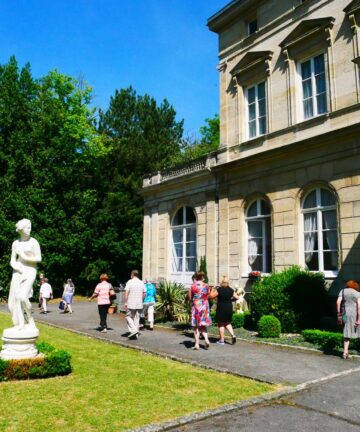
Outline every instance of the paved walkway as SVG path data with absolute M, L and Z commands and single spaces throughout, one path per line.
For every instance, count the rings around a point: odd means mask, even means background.
M 191 348 L 195 342 L 190 334 L 185 334 L 181 331 L 157 328 L 153 331 L 143 330 L 138 340 L 129 341 L 126 336 L 127 331 L 126 322 L 122 314 L 108 315 L 108 324 L 111 329 L 105 334 L 96 331 L 99 321 L 96 302 L 75 303 L 73 315 L 60 313 L 55 304 L 50 306 L 48 315 L 39 314 L 39 310 L 34 307 L 34 316 L 37 321 L 53 324 L 90 335 L 117 342 L 134 347 L 138 346 L 149 351 L 170 356 L 174 356 L 189 362 L 195 361 L 207 366 L 222 369 L 226 369 L 244 376 L 273 383 L 298 384 L 315 380 L 353 368 L 360 367 L 360 362 L 353 359 L 345 361 L 338 357 L 306 351 L 302 351 L 240 341 L 235 346 L 228 344 L 222 346 L 212 343 L 209 351 L 202 349 L 194 352 Z
M 111 329 L 107 334 L 97 332 L 98 318 L 96 302 L 92 303 L 74 303 L 74 314 L 61 314 L 56 305 L 50 305 L 48 315 L 42 315 L 34 306 L 34 315 L 36 320 L 128 346 L 147 350 L 156 354 L 172 357 L 191 363 L 196 362 L 208 367 L 223 369 L 252 378 L 274 383 L 305 385 L 305 391 L 264 404 L 236 410 L 179 427 L 166 430 L 181 431 L 244 431 L 249 432 L 310 431 L 317 430 L 330 432 L 345 429 L 349 432 L 360 430 L 360 393 L 358 389 L 360 380 L 360 360 L 354 359 L 345 361 L 338 357 L 306 351 L 302 351 L 239 341 L 233 346 L 229 344 L 222 346 L 212 343 L 209 351 L 204 350 L 192 351 L 193 341 L 192 337 L 179 331 L 157 328 L 152 332 L 148 330 L 143 331 L 139 339 L 134 341 L 129 341 L 126 336 L 127 328 L 123 315 L 109 315 L 108 322 Z M 150 428 L 146 430 L 161 430 L 154 428 Z M 0 310 L 7 309 L 1 305 Z

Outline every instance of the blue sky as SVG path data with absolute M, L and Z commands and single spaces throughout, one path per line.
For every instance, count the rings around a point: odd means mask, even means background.
M 82 74 L 94 90 L 94 104 L 106 109 L 110 97 L 116 89 L 133 86 L 139 94 L 148 93 L 159 102 L 166 97 L 178 113 L 178 119 L 185 118 L 185 133 L 191 136 L 196 135 L 205 118 L 210 117 L 219 112 L 219 94 L 217 63 L 217 35 L 209 31 L 206 25 L 207 19 L 227 4 L 229 0 L 0 0 L 0 63 L 5 63 L 13 53 L 21 65 L 29 60 L 35 77 L 40 77 L 56 67 L 60 72 L 77 77 Z

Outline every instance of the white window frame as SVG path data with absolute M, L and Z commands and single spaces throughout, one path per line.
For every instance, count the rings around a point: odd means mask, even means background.
M 246 135 L 248 140 L 254 139 L 260 136 L 265 136 L 268 132 L 268 117 L 267 96 L 268 98 L 267 91 L 267 82 L 268 81 L 264 80 L 249 86 L 245 88 L 246 112 L 245 119 L 246 117 Z M 265 133 L 259 133 L 260 127 L 260 123 L 259 108 L 258 89 L 260 84 L 264 84 L 265 102 Z M 255 88 L 255 118 L 256 132 L 254 136 L 250 136 L 250 130 L 249 107 L 249 91 L 253 88 Z
M 176 282 L 181 283 L 188 286 L 191 282 L 191 278 L 196 270 L 196 266 L 194 271 L 186 271 L 186 258 L 195 258 L 195 263 L 197 259 L 197 225 L 196 220 L 192 223 L 184 223 L 181 225 L 173 225 L 173 219 L 171 223 L 170 233 L 171 231 L 170 240 L 170 269 L 171 279 Z M 173 231 L 182 229 L 182 271 L 173 271 L 173 246 L 174 245 L 173 238 Z M 187 229 L 194 228 L 195 230 L 195 241 L 190 241 L 195 244 L 195 256 L 186 256 L 186 247 L 187 243 L 191 243 L 187 239 Z M 194 213 L 196 219 L 196 214 L 194 209 L 189 206 L 183 206 L 175 212 L 174 217 L 181 209 L 183 213 L 183 221 L 186 221 L 186 209 L 187 207 L 191 208 Z
M 272 270 L 271 266 L 272 258 L 267 256 L 266 243 L 266 220 L 269 219 L 270 221 L 270 232 L 268 233 L 271 243 L 271 248 L 273 248 L 271 232 L 271 210 L 269 204 L 263 199 L 259 198 L 248 205 L 246 209 L 245 219 L 246 225 L 246 259 L 248 272 L 242 276 L 248 276 L 248 273 L 252 271 L 252 270 L 249 264 L 249 238 L 259 238 L 257 237 L 250 237 L 249 233 L 248 222 L 261 222 L 262 226 L 262 254 L 258 254 L 255 256 L 262 256 L 262 267 L 261 274 L 268 274 L 266 267 L 266 263 L 269 263 L 270 269 L 270 273 Z M 257 216 L 247 216 L 248 211 L 255 201 L 256 202 L 257 208 Z M 269 215 L 261 215 L 261 201 L 264 201 L 269 207 Z
M 337 204 L 329 206 L 321 206 L 321 189 L 328 190 L 323 187 L 319 187 L 311 190 L 306 194 L 302 200 L 301 206 L 302 222 L 302 239 L 303 245 L 302 258 L 304 267 L 306 267 L 305 254 L 305 235 L 304 218 L 304 214 L 316 213 L 317 226 L 318 246 L 318 270 L 309 270 L 312 272 L 319 272 L 323 273 L 325 277 L 330 278 L 334 278 L 338 276 L 339 270 L 340 265 L 339 264 L 340 255 L 339 240 L 338 219 Z M 338 270 L 324 270 L 324 260 L 323 237 L 323 230 L 322 213 L 326 211 L 335 211 L 336 215 L 337 227 L 337 248 L 336 250 L 338 258 Z M 310 194 L 315 190 L 316 192 L 316 207 L 309 209 L 304 209 L 303 206 L 308 195 Z M 328 192 L 332 193 L 331 191 Z
M 323 52 L 319 52 L 319 53 L 303 59 L 297 63 L 298 87 L 298 92 L 300 96 L 298 106 L 301 113 L 301 120 L 305 121 L 325 114 L 329 112 L 330 105 L 329 94 L 329 82 L 327 66 L 327 53 Z M 324 61 L 325 89 L 326 97 L 326 111 L 322 113 L 318 113 L 316 87 L 315 72 L 314 59 L 322 54 Z M 309 61 L 310 61 L 311 67 L 311 83 L 312 91 L 311 95 L 312 101 L 313 115 L 310 117 L 305 117 L 304 100 L 303 86 L 303 82 L 301 70 L 301 65 Z

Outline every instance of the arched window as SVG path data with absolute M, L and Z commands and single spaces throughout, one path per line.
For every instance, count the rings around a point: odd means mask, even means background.
M 336 198 L 329 190 L 321 188 L 317 188 L 308 193 L 303 200 L 302 207 L 304 234 L 304 244 L 305 264 L 310 271 L 335 272 L 338 270 L 338 242 L 337 221 Z
M 172 234 L 172 260 L 171 265 L 172 277 L 175 281 L 183 283 L 190 283 L 191 277 L 196 270 L 196 264 L 197 260 L 196 253 L 196 218 L 193 209 L 189 207 L 181 207 L 174 216 L 171 226 Z
M 269 206 L 265 200 L 260 200 L 260 199 L 253 202 L 248 208 L 246 212 L 246 218 L 248 234 L 248 262 L 250 271 L 259 271 L 263 273 L 270 273 L 272 269 L 272 253 L 271 230 L 271 216 L 270 218 L 271 211 Z

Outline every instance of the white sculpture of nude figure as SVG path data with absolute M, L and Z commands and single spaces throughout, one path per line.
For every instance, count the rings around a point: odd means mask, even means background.
M 235 307 L 236 313 L 242 314 L 243 313 L 248 310 L 247 302 L 246 301 L 244 295 L 245 297 L 245 290 L 242 288 L 238 288 L 236 292 L 236 293 L 239 297 L 239 298 L 235 303 Z
M 16 231 L 20 234 L 20 238 L 12 243 L 12 251 L 10 264 L 13 269 L 13 273 L 9 292 L 8 305 L 12 318 L 14 329 L 20 331 L 24 329 L 25 325 L 32 328 L 36 329 L 35 323 L 31 315 L 31 304 L 29 300 L 33 294 L 33 285 L 36 275 L 36 264 L 41 261 L 41 252 L 39 242 L 30 236 L 31 230 L 31 222 L 27 219 L 22 219 L 16 223 Z

